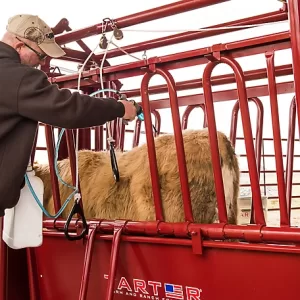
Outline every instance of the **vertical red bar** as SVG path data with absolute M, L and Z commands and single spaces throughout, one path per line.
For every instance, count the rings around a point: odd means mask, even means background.
M 67 144 L 68 150 L 68 154 L 70 162 L 71 173 L 72 177 L 72 183 L 75 188 L 76 182 L 76 160 L 74 143 L 74 139 L 72 134 L 72 130 L 68 130 L 67 128 L 66 133 Z M 78 181 L 78 191 L 80 194 L 80 185 Z M 82 206 L 82 199 L 80 199 L 80 203 Z
M 236 102 L 232 110 L 231 124 L 230 133 L 230 140 L 234 149 L 236 146 L 236 139 L 237 125 L 238 119 L 239 105 L 239 101 L 236 101 Z
M 299 123 L 300 115 L 300 17 L 299 19 L 300 13 L 300 4 L 298 0 L 287 0 L 288 6 L 288 10 L 290 29 L 291 44 L 292 56 L 294 79 L 295 90 L 296 102 L 296 107 L 297 111 L 298 121 L 299 135 L 300 133 L 300 121 Z
M 103 125 L 99 126 L 96 126 L 95 129 L 95 151 L 102 151 L 103 149 L 103 135 L 104 137 L 103 130 Z
M 39 299 L 38 294 L 38 285 L 36 281 L 37 279 L 36 266 L 34 256 L 34 249 L 32 248 L 27 248 L 26 250 L 27 258 L 28 272 L 29 290 L 30 296 L 30 300 L 37 300 Z
M 269 89 L 270 99 L 271 112 L 274 143 L 275 159 L 276 169 L 278 188 L 279 204 L 280 210 L 280 222 L 281 226 L 289 226 L 290 224 L 287 211 L 286 190 L 284 175 L 283 160 L 281 140 L 280 129 L 280 124 L 278 108 L 277 91 L 275 78 L 274 57 L 274 52 L 266 52 L 267 68 L 267 72 Z
M 97 225 L 92 223 L 89 227 L 89 231 L 86 244 L 84 261 L 83 270 L 79 295 L 79 300 L 86 300 L 87 297 L 89 280 L 91 265 L 93 253 L 94 242 L 97 229 Z
M 134 131 L 133 138 L 132 148 L 133 148 L 139 145 L 140 136 L 141 130 L 141 120 L 138 119 L 136 122 Z
M 61 202 L 59 190 L 58 179 L 55 172 L 54 163 L 54 159 L 55 155 L 54 153 L 55 145 L 54 141 L 53 128 L 48 125 L 45 125 L 45 133 L 47 149 L 49 164 L 50 173 L 51 179 L 52 190 L 53 198 L 54 203 L 55 213 L 57 213 L 61 207 Z
M 204 71 L 203 78 L 203 87 L 204 91 L 207 116 L 212 154 L 212 158 L 216 190 L 219 212 L 219 218 L 220 222 L 227 222 L 227 216 L 225 204 L 225 200 L 223 183 L 220 165 L 215 119 L 213 107 L 213 99 L 211 85 L 211 75 L 215 66 L 220 63 L 224 63 L 230 66 L 233 70 L 236 78 L 239 101 L 241 112 L 242 123 L 245 140 L 246 151 L 247 155 L 250 180 L 251 184 L 252 197 L 254 205 L 256 224 L 265 225 L 265 220 L 263 212 L 260 191 L 258 174 L 257 170 L 255 153 L 254 149 L 250 118 L 244 77 L 243 72 L 240 66 L 233 58 L 223 56 L 217 61 L 209 62 Z
M 160 186 L 159 181 L 157 164 L 155 147 L 153 133 L 152 128 L 151 111 L 148 90 L 149 82 L 151 78 L 155 73 L 149 73 L 151 72 L 145 74 L 142 80 L 141 87 L 141 95 L 143 107 L 146 136 L 147 145 L 149 161 L 149 165 L 151 177 L 152 186 L 154 202 L 155 207 L 156 219 L 160 221 L 164 221 L 161 197 L 160 192 Z
M 252 97 L 254 98 L 249 98 L 248 101 L 252 101 L 256 104 L 257 110 L 256 132 L 255 147 L 256 162 L 258 174 L 259 179 L 260 178 L 261 160 L 262 139 L 263 119 L 263 105 L 260 99 L 256 97 Z M 230 139 L 235 149 L 236 143 L 236 139 L 237 123 L 239 107 L 239 101 L 237 101 L 233 107 L 231 125 L 230 135 Z M 253 200 L 251 206 L 251 211 L 250 224 L 254 224 L 254 207 Z
M 204 70 L 203 77 L 203 87 L 205 102 L 207 121 L 208 124 L 209 138 L 211 150 L 211 157 L 212 163 L 215 182 L 215 186 L 216 194 L 218 209 L 218 217 L 220 223 L 226 223 L 228 222 L 226 206 L 225 201 L 225 196 L 221 171 L 221 167 L 220 160 L 217 133 L 215 117 L 213 103 L 213 98 L 211 86 L 211 75 L 214 68 L 219 62 L 215 61 L 208 63 Z
M 182 193 L 183 204 L 185 217 L 185 221 L 193 222 L 193 215 L 191 203 L 189 186 L 187 173 L 187 169 L 185 155 L 183 139 L 180 118 L 179 108 L 175 82 L 171 74 L 166 70 L 162 68 L 157 68 L 157 73 L 165 78 L 168 86 L 169 95 L 170 99 L 170 103 L 174 132 L 178 164 L 179 174 Z
M 159 111 L 155 110 L 152 110 L 152 113 L 155 117 L 155 128 L 156 132 L 155 130 L 154 135 L 156 137 L 160 134 L 161 124 L 161 117 Z
M 290 105 L 289 120 L 288 138 L 287 145 L 287 149 L 286 170 L 286 195 L 288 206 L 288 217 L 290 221 L 291 210 L 292 194 L 293 170 L 294 152 L 295 137 L 296 115 L 296 104 L 295 95 L 292 100 Z
M 177 155 L 178 165 L 184 210 L 185 216 L 185 220 L 193 222 L 193 217 L 190 196 L 185 156 L 180 120 L 178 101 L 173 77 L 168 71 L 161 68 L 156 68 L 156 74 L 160 74 L 167 82 L 170 99 L 170 105 L 171 109 Z M 142 98 L 144 109 L 146 110 L 145 123 L 148 147 L 151 176 L 153 187 L 153 192 L 156 211 L 156 214 L 162 216 L 161 200 L 157 166 L 154 142 L 152 130 L 148 92 L 148 87 L 150 79 L 155 73 L 150 74 L 148 72 L 144 77 L 142 83 Z

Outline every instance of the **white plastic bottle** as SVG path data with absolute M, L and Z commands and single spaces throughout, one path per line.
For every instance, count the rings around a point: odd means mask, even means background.
M 10 248 L 17 249 L 32 247 L 37 247 L 41 245 L 43 240 L 43 212 L 37 203 L 27 183 L 25 181 L 25 186 L 22 188 L 19 201 L 15 207 L 5 210 L 3 229 L 3 240 Z M 39 177 L 35 176 L 35 173 L 29 162 L 26 172 L 30 183 L 41 204 L 43 204 L 44 185 L 42 181 Z

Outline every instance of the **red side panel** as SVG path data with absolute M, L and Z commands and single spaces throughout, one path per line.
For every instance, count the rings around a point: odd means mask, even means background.
M 295 295 L 300 293 L 299 277 L 300 263 L 299 254 L 283 253 L 263 251 L 254 250 L 225 249 L 205 247 L 201 256 L 193 254 L 191 245 L 173 245 L 150 243 L 151 239 L 147 238 L 147 242 L 121 241 L 117 274 L 114 288 L 115 292 L 114 299 L 131 299 L 135 298 L 148 299 L 184 299 L 193 300 L 197 299 L 248 300 L 271 300 L 295 299 Z M 61 299 L 78 299 L 84 258 L 85 246 L 81 243 L 71 242 L 59 237 L 45 237 L 43 246 L 35 250 L 38 269 L 38 280 L 40 292 L 38 299 L 46 300 Z M 92 300 L 105 299 L 107 283 L 105 276 L 109 271 L 111 241 L 97 239 L 95 243 L 87 299 Z M 171 298 L 172 290 L 176 297 Z

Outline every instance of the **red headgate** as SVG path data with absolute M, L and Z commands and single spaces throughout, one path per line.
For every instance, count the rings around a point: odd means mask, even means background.
M 158 57 L 152 57 L 136 62 L 110 66 L 106 60 L 101 74 L 106 87 L 114 87 L 129 97 L 141 97 L 140 104 L 144 113 L 144 124 L 153 191 L 156 221 L 149 222 L 124 220 L 87 220 L 87 235 L 82 239 L 73 242 L 65 238 L 64 230 L 67 220 L 44 218 L 44 239 L 41 247 L 22 250 L 10 250 L 1 242 L 0 300 L 51 299 L 130 299 L 134 298 L 155 299 L 252 299 L 295 299 L 300 292 L 297 276 L 300 266 L 299 253 L 300 229 L 290 225 L 293 181 L 296 117 L 299 113 L 300 77 L 300 7 L 298 1 L 291 0 L 278 11 L 213 26 L 207 31 L 189 32 L 123 47 L 123 51 L 130 53 L 202 38 L 236 30 L 233 26 L 267 23 L 289 19 L 290 31 L 271 34 Z M 252 215 L 248 225 L 232 225 L 228 224 L 216 133 L 217 125 L 214 105 L 226 101 L 236 101 L 232 111 L 230 137 L 232 144 L 236 147 L 238 116 L 240 112 L 252 199 Z M 218 207 L 218 224 L 198 224 L 193 221 L 182 136 L 182 129 L 188 128 L 188 117 L 195 108 L 200 108 L 203 113 L 203 127 L 208 127 Z M 184 223 L 170 223 L 164 221 L 154 143 L 154 137 L 162 133 L 163 121 L 162 110 L 170 108 L 175 139 L 185 219 Z M 178 2 L 118 19 L 113 23 L 101 23 L 81 30 L 71 31 L 67 20 L 63 20 L 55 27 L 58 43 L 65 44 L 76 41 L 84 51 L 78 51 L 66 48 L 66 60 L 83 63 L 91 52 L 81 39 L 102 33 L 105 26 L 106 33 L 114 29 L 114 24 L 121 28 L 226 1 L 208 0 Z M 278 226 L 268 226 L 263 210 L 261 190 L 262 159 L 263 123 L 266 108 L 260 99 L 267 96 L 269 100 L 274 146 L 274 152 L 280 219 Z M 113 49 L 104 54 L 93 54 L 81 76 L 80 89 L 89 94 L 99 89 L 99 76 L 101 71 L 92 64 L 103 59 L 124 55 L 121 49 Z M 98 151 L 108 148 L 104 138 L 107 133 L 107 125 L 96 128 L 80 129 L 79 149 L 92 149 Z M 119 119 L 109 124 L 118 148 L 123 149 L 131 133 L 133 147 L 139 145 L 142 132 L 142 122 L 138 119 L 132 131 L 126 129 Z M 278 100 L 278 95 L 294 94 L 290 107 L 286 162 L 284 167 Z M 59 153 L 59 160 L 69 156 L 73 163 L 72 168 L 73 179 L 75 184 L 75 157 L 73 131 L 67 129 Z M 51 81 L 63 88 L 78 88 L 78 74 L 64 75 L 50 71 L 50 60 L 45 70 L 51 77 Z M 196 79 L 176 83 L 172 70 L 204 65 L 203 75 L 195 74 Z M 261 54 L 265 56 L 266 68 L 244 71 L 237 59 Z M 54 162 L 54 128 L 41 124 L 45 129 L 49 161 Z M 275 65 L 276 51 L 291 49 L 292 65 Z M 139 89 L 122 91 L 121 79 L 142 76 Z M 51 179 L 56 213 L 60 208 L 60 198 L 53 163 L 50 163 L 52 175 Z M 232 74 L 211 76 L 218 64 L 229 65 Z M 253 122 L 249 111 L 250 102 L 257 106 L 256 135 L 252 133 Z M 166 85 L 149 87 L 150 80 L 156 73 L 166 81 Z M 75 218 L 69 224 L 70 231 L 80 233 L 84 224 Z M 212 92 L 212 87 L 236 82 L 236 88 Z M 178 92 L 203 87 L 203 93 L 178 96 Z M 168 92 L 168 98 L 149 101 L 150 96 Z M 245 83 L 267 78 L 267 84 L 249 86 Z M 293 81 L 276 82 L 276 78 L 293 74 Z M 154 132 L 151 117 L 155 117 Z M 183 106 L 185 110 L 181 117 L 180 110 Z M 221 30 L 216 27 L 228 27 Z

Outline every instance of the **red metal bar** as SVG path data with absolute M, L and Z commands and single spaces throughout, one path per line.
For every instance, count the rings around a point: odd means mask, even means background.
M 164 220 L 160 190 L 157 162 L 156 158 L 156 154 L 154 140 L 152 132 L 152 128 L 151 111 L 149 98 L 148 91 L 149 82 L 154 73 L 147 72 L 144 76 L 141 83 L 141 92 L 143 108 L 144 115 L 144 119 L 146 135 L 148 153 L 149 163 L 151 178 L 153 194 L 154 203 L 155 207 L 156 219 L 161 221 Z
M 262 140 L 263 120 L 263 105 L 260 99 L 256 97 L 252 97 L 254 98 L 249 98 L 248 101 L 252 101 L 256 104 L 257 108 L 257 114 L 256 131 L 255 146 L 256 164 L 257 168 L 258 176 L 260 179 L 261 159 Z M 233 107 L 231 123 L 230 138 L 231 142 L 235 148 L 236 143 L 236 139 L 237 121 L 239 106 L 239 101 L 237 101 Z M 250 224 L 254 224 L 254 207 L 253 200 L 251 206 L 251 211 Z
M 248 101 L 252 101 L 256 104 L 257 108 L 257 112 L 256 131 L 256 136 L 255 140 L 256 142 L 255 147 L 256 159 L 256 163 L 259 177 L 260 175 L 261 153 L 262 141 L 263 119 L 263 107 L 262 103 L 260 99 L 256 97 L 253 97 L 248 99 Z M 230 133 L 230 139 L 233 146 L 235 147 L 236 143 L 236 133 L 238 117 L 239 105 L 239 101 L 237 101 L 234 106 L 232 112 L 231 126 Z
M 271 112 L 274 143 L 275 158 L 278 187 L 279 202 L 280 208 L 280 226 L 290 226 L 287 210 L 286 188 L 285 184 L 283 163 L 280 128 L 280 124 L 278 108 L 276 81 L 274 67 L 274 52 L 267 52 L 266 55 L 268 75 L 268 80 L 270 95 L 270 100 Z
M 298 128 L 300 134 L 300 22 L 299 18 L 300 14 L 300 4 L 298 0 L 290 0 L 286 3 L 288 3 L 288 11 L 290 27 L 290 32 L 291 46 L 292 54 L 293 68 L 295 84 L 296 107 L 297 111 L 298 121 Z
M 161 117 L 159 111 L 158 111 L 154 109 L 153 108 L 152 113 L 155 117 L 155 128 L 156 132 L 155 130 L 154 135 L 156 137 L 160 134 L 161 126 Z
M 142 90 L 142 104 L 149 103 L 149 98 L 147 91 L 150 79 L 155 74 L 160 74 L 167 82 L 169 90 L 171 111 L 174 130 L 175 141 L 177 153 L 178 165 L 182 195 L 185 217 L 185 221 L 193 221 L 193 217 L 191 205 L 189 187 L 187 175 L 187 170 L 185 160 L 185 156 L 182 133 L 181 130 L 180 117 L 177 97 L 174 80 L 171 74 L 167 71 L 161 68 L 156 68 L 154 73 L 146 73 L 143 79 L 141 88 Z M 161 202 L 159 190 L 155 192 L 155 189 L 159 189 L 159 182 L 156 162 L 156 158 L 153 137 L 152 132 L 151 119 L 149 114 L 149 119 L 145 117 L 145 123 L 147 139 L 148 145 L 149 159 L 153 189 L 155 205 L 159 210 L 157 212 L 157 218 L 161 213 L 160 208 Z M 149 106 L 145 109 L 149 112 Z M 156 220 L 162 220 L 161 218 Z
M 169 4 L 151 9 L 140 12 L 130 15 L 119 18 L 114 20 L 118 27 L 119 28 L 123 28 L 166 17 L 182 13 L 212 5 L 228 1 L 229 0 L 187 0 L 183 1 L 179 1 Z M 102 33 L 103 23 L 101 23 L 83 29 L 77 30 L 67 33 L 56 36 L 56 41 L 60 44 L 65 44 L 82 39 L 95 35 Z M 109 25 L 106 30 L 106 32 L 112 30 L 111 26 Z
M 97 226 L 100 224 L 96 224 L 92 223 L 89 227 L 89 231 L 87 239 L 87 243 L 86 245 L 84 262 L 83 271 L 81 282 L 79 297 L 79 300 L 86 300 L 87 296 L 89 279 L 91 265 L 92 259 L 92 255 L 95 237 L 96 232 L 97 230 Z
M 121 237 L 124 226 L 126 223 L 126 221 L 119 221 L 115 227 L 114 225 L 114 232 L 112 246 L 111 256 L 110 265 L 110 269 L 109 273 L 107 291 L 106 300 L 112 300 L 114 296 L 114 287 L 116 272 L 118 259 L 118 255 L 120 246 Z
M 141 120 L 137 119 L 136 121 L 135 128 L 133 136 L 133 140 L 132 147 L 133 148 L 139 145 L 140 136 L 141 132 Z
M 8 259 L 7 255 L 8 251 L 7 246 L 4 242 L 2 238 L 3 226 L 3 219 L 4 218 L 0 217 L 0 300 L 7 300 L 7 259 Z
M 122 47 L 122 49 L 128 53 L 132 53 L 172 45 L 189 41 L 213 36 L 234 31 L 242 30 L 242 28 L 235 28 L 233 26 L 252 25 L 272 22 L 288 20 L 287 12 L 281 10 L 277 11 L 271 12 L 268 13 L 229 22 L 218 24 L 211 26 L 203 28 L 211 30 L 201 31 L 197 32 L 193 31 L 186 32 L 151 40 Z M 125 53 L 117 48 L 108 51 L 106 57 L 107 58 L 111 58 L 123 55 Z M 234 28 L 228 29 L 217 29 L 213 30 L 214 28 L 223 27 L 228 27 L 231 26 Z M 99 60 L 103 58 L 104 54 L 99 54 L 95 56 Z
M 186 96 L 178 97 L 178 102 L 179 106 L 193 105 L 201 103 L 205 103 L 205 99 L 204 94 L 196 94 L 194 95 L 190 95 Z M 233 89 L 231 90 L 226 90 L 213 93 L 214 102 L 227 101 L 232 100 L 236 100 L 238 97 L 238 89 Z M 260 86 L 255 86 L 247 88 L 247 94 L 249 98 L 258 97 L 269 96 L 269 91 L 267 85 L 262 85 Z M 294 82 L 286 82 L 284 83 L 278 83 L 277 88 L 278 94 L 285 94 L 294 92 Z M 156 109 L 169 108 L 168 104 L 169 98 L 151 101 L 151 108 Z
M 37 140 L 39 131 L 39 127 L 37 127 L 34 140 L 31 154 L 31 164 L 33 165 L 35 157 L 36 151 Z
M 118 119 L 118 128 L 119 126 L 118 131 L 119 135 L 118 138 L 118 150 L 119 148 L 122 152 L 124 150 L 125 134 L 125 124 L 120 120 L 122 119 Z
M 135 128 L 133 137 L 133 141 L 132 148 L 133 148 L 139 145 L 140 136 L 141 132 L 141 121 L 138 119 L 137 119 Z M 154 133 L 153 133 L 155 137 L 159 135 L 160 133 L 161 122 L 161 118 L 160 113 L 156 110 L 152 110 L 152 114 L 154 115 L 155 119 L 155 126 L 154 124 L 155 129 Z M 141 103 L 140 103 L 141 105 L 143 104 Z
M 34 256 L 34 249 L 30 248 L 27 248 L 26 250 L 27 258 L 28 274 L 29 282 L 29 286 L 30 300 L 37 300 L 41 297 L 37 296 L 39 295 L 38 289 L 38 285 L 36 281 L 37 279 L 36 266 Z
M 192 232 L 201 230 L 201 235 L 207 238 L 224 240 L 225 239 L 239 239 L 250 242 L 273 242 L 282 243 L 280 242 L 296 244 L 300 242 L 300 232 L 299 228 L 292 227 L 288 228 L 284 227 L 269 227 L 261 225 L 242 226 L 238 225 L 222 224 L 217 223 L 211 224 L 183 223 L 150 222 L 140 221 L 138 222 L 128 221 L 123 231 L 126 234 L 148 236 L 159 236 L 163 235 L 173 237 L 190 237 Z M 106 220 L 102 220 L 98 230 L 103 234 L 113 233 L 116 221 Z M 64 236 L 64 233 L 54 230 L 53 220 L 45 220 L 44 225 L 48 230 L 44 232 L 44 236 Z M 63 229 L 66 221 L 60 220 L 55 221 L 55 227 L 58 229 Z M 76 231 L 76 224 L 81 223 L 73 221 L 70 225 L 70 230 Z M 165 244 L 169 242 L 165 239 L 159 239 L 165 241 Z
M 198 107 L 202 109 L 204 114 L 203 127 L 204 129 L 206 126 L 206 112 L 204 104 L 201 104 L 197 105 L 191 105 L 187 106 L 187 107 L 184 112 L 182 118 L 182 129 L 187 129 L 188 121 L 189 116 L 192 111 L 196 108 Z
M 65 130 L 67 143 L 68 151 L 68 155 L 70 163 L 70 166 L 72 178 L 72 183 L 75 188 L 76 185 L 76 162 L 75 149 L 74 145 L 75 139 L 73 139 L 72 132 L 72 130 L 71 129 L 67 129 Z M 81 194 L 80 188 L 79 175 L 78 178 L 78 190 L 77 192 L 82 196 Z M 78 202 L 84 210 L 83 205 L 82 197 L 81 197 L 79 201 Z M 79 217 L 80 217 L 78 214 L 76 215 Z M 80 230 L 78 227 L 78 231 Z
M 205 102 L 206 113 L 208 126 L 210 146 L 211 150 L 211 157 L 214 175 L 215 182 L 216 198 L 217 196 L 218 213 L 219 223 L 226 223 L 228 222 L 223 183 L 220 160 L 218 143 L 215 117 L 213 103 L 213 97 L 210 83 L 210 79 L 212 72 L 214 68 L 217 64 L 217 62 L 209 62 L 205 68 L 203 74 L 203 87 Z
M 220 63 L 224 63 L 230 66 L 234 71 L 236 78 L 240 104 L 243 128 L 245 139 L 245 143 L 248 161 L 248 165 L 251 184 L 251 188 L 255 211 L 255 220 L 257 224 L 265 225 L 265 221 L 263 212 L 260 192 L 258 175 L 256 165 L 255 156 L 251 126 L 245 83 L 242 69 L 238 63 L 233 58 L 221 56 L 219 61 L 209 62 L 204 71 L 203 77 L 204 83 L 203 87 L 204 89 L 205 101 L 210 140 L 212 151 L 212 159 L 214 171 L 216 189 L 219 211 L 219 218 L 220 222 L 227 222 L 227 216 L 226 212 L 224 190 L 219 158 L 218 144 L 216 131 L 215 118 L 213 108 L 213 99 L 210 81 L 211 74 L 215 66 Z
M 277 33 L 240 41 L 217 45 L 218 46 L 207 47 L 190 51 L 168 55 L 156 58 L 156 65 L 160 67 L 162 65 L 168 69 L 175 69 L 207 63 L 205 56 L 217 50 L 221 52 L 226 51 L 227 54 L 231 54 L 234 58 L 257 54 L 272 50 L 279 50 L 288 49 L 290 46 L 290 37 L 289 32 L 284 32 L 280 33 Z M 146 61 L 141 61 L 123 64 L 116 66 L 111 66 L 103 68 L 103 80 L 108 81 L 135 76 L 141 75 L 145 72 L 140 69 L 150 64 L 151 64 L 153 59 L 151 58 Z M 52 78 L 53 82 L 60 83 L 75 80 L 72 84 L 77 88 L 78 81 L 76 73 Z M 82 79 L 95 75 L 99 75 L 99 69 L 82 72 Z
M 182 81 L 176 83 L 176 90 L 179 91 L 199 88 L 203 88 L 203 79 L 192 79 L 194 80 Z M 235 83 L 235 78 L 233 74 L 226 74 L 222 75 L 211 77 L 211 86 L 230 84 L 231 83 Z M 265 68 L 261 69 L 253 70 L 244 72 L 245 81 L 249 81 L 262 79 L 267 78 L 267 70 Z M 293 74 L 292 65 L 288 64 L 289 65 L 284 65 L 275 67 L 275 73 L 276 77 L 284 76 Z M 168 91 L 166 85 L 158 85 L 149 88 L 149 95 L 154 94 L 165 93 Z M 140 96 L 140 89 L 134 89 L 130 90 L 126 90 L 121 92 L 124 93 L 129 97 L 133 97 Z
M 53 197 L 55 213 L 56 213 L 60 210 L 61 206 L 61 201 L 60 197 L 58 179 L 55 172 L 54 161 L 55 154 L 54 153 L 55 145 L 54 140 L 53 129 L 50 125 L 45 125 L 45 133 L 47 149 L 49 165 L 51 180 L 52 193 Z
M 293 174 L 296 170 L 293 170 L 294 154 L 295 135 L 296 117 L 296 102 L 295 95 L 292 100 L 290 105 L 289 118 L 289 124 L 288 135 L 287 148 L 286 169 L 286 176 L 285 180 L 286 186 L 286 197 L 288 205 L 288 217 L 290 221 L 291 210 L 292 196 Z
M 103 130 L 103 125 L 99 126 L 96 126 L 95 129 L 95 151 L 102 151 L 104 149 L 103 146 L 103 135 L 104 137 Z

